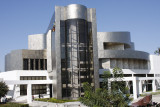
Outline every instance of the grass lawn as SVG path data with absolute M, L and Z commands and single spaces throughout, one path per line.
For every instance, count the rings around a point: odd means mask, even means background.
M 29 105 L 28 104 L 24 104 L 16 103 L 7 102 L 6 104 L 0 104 L 0 107 L 29 107 Z
M 58 100 L 60 99 L 50 98 L 42 98 L 38 99 L 34 99 L 37 101 L 52 102 L 53 103 L 59 103 L 72 102 L 79 101 L 77 100 L 66 100 L 62 99 Z

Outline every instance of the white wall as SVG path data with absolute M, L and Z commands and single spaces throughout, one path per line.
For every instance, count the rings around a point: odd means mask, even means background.
M 48 79 L 49 81 L 48 74 L 47 70 L 15 70 L 13 71 L 9 71 L 0 73 L 0 78 L 3 78 L 3 80 L 20 80 L 20 76 L 46 76 L 47 77 L 47 81 Z
M 0 78 L 3 78 L 3 80 L 17 80 L 18 79 L 17 75 L 17 71 L 10 71 L 6 72 L 1 72 L 0 74 Z
M 155 73 L 160 74 L 160 56 L 156 55 L 150 55 L 150 58 L 151 70 L 153 70 Z
M 123 73 L 126 74 L 143 74 L 154 73 L 149 70 L 137 69 L 136 69 L 122 69 Z M 103 74 L 104 71 L 112 71 L 112 69 L 99 69 L 99 74 Z
M 14 82 L 13 85 L 8 85 L 9 87 L 9 93 L 8 91 L 7 96 L 12 96 L 15 100 L 19 101 L 26 100 L 26 96 L 24 97 L 25 96 L 20 96 L 20 86 L 19 84 L 17 85 L 14 84 L 16 82 L 13 80 L 20 80 L 20 76 L 44 76 L 48 77 L 45 79 L 50 80 L 48 76 L 48 74 L 46 70 L 26 70 L 28 71 L 24 70 L 14 70 L 16 71 L 12 71 L 4 72 L 0 73 L 0 78 L 1 78 L 8 83 L 9 83 L 8 81 L 12 82 L 10 84 L 14 81 Z M 35 82 L 35 81 L 37 82 L 36 80 L 24 80 L 22 81 L 28 84 L 31 84 Z M 38 85 L 40 83 L 44 84 L 43 82 L 45 81 L 46 83 L 46 80 L 38 80 Z M 45 97 L 49 97 L 49 95 L 44 95 Z M 47 83 L 51 83 L 51 81 L 47 81 Z

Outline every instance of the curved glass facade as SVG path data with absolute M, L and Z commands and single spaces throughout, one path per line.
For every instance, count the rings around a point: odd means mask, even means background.
M 62 83 L 62 92 L 63 97 L 69 97 L 76 98 L 81 96 L 81 93 L 83 93 L 80 87 L 81 87 L 82 83 L 87 81 L 90 83 L 92 83 L 93 71 L 93 53 L 91 29 L 91 24 L 85 20 L 83 19 L 67 19 L 69 20 L 61 21 L 61 29 L 63 33 L 61 35 L 61 57 Z

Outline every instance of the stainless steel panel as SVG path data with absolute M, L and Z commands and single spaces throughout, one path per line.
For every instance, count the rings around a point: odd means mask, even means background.
M 87 8 L 85 6 L 77 4 L 70 4 L 72 5 L 68 5 L 66 8 L 68 9 L 66 9 L 67 11 L 66 15 L 67 13 L 67 19 L 73 19 L 77 18 L 82 19 L 86 19 L 87 21 Z
M 102 50 L 104 51 L 99 51 L 99 58 L 125 58 L 140 59 L 149 60 L 149 54 L 145 52 L 140 51 L 128 50 Z

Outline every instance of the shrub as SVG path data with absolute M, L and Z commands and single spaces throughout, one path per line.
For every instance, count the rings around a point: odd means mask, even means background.
M 9 90 L 9 89 L 5 82 L 0 82 L 0 98 L 6 95 Z
M 29 107 L 29 104 L 25 104 L 15 103 L 7 103 L 5 104 L 0 104 L 0 107 L 2 106 L 3 107 Z
M 37 101 L 52 102 L 55 103 L 59 103 L 72 102 L 79 101 L 77 100 L 69 100 L 61 99 L 49 98 L 42 98 L 38 99 L 34 99 Z

